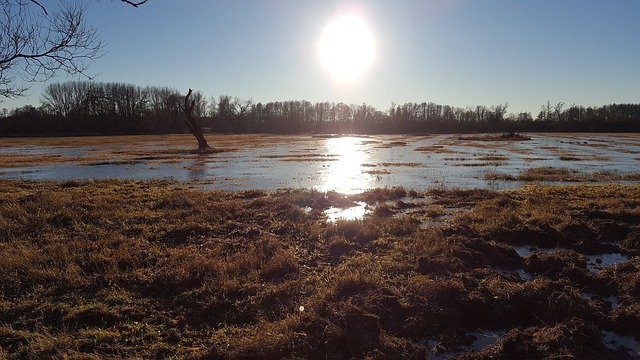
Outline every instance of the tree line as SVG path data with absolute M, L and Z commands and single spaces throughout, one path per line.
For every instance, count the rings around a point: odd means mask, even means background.
M 360 133 L 364 134 L 425 133 L 581 131 L 592 132 L 640 132 L 640 104 L 614 104 L 597 107 L 567 106 L 563 103 L 543 104 L 535 119 L 530 112 L 507 113 L 508 104 L 499 104 L 491 106 L 457 107 L 429 102 L 394 104 L 384 112 L 366 104 L 347 104 L 340 102 L 279 101 L 264 103 L 227 96 L 206 98 L 201 91 L 191 93 L 194 120 L 207 132 L 226 133 L 274 133 L 283 134 L 306 133 Z M 80 81 L 50 84 L 44 92 L 39 107 L 29 105 L 9 111 L 0 111 L 0 135 L 98 135 L 186 133 L 187 129 L 182 118 L 184 97 L 178 90 L 167 87 L 146 86 L 112 82 L 108 83 Z

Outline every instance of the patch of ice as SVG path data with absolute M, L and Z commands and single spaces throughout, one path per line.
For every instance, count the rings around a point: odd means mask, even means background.
M 459 347 L 457 350 L 437 353 L 439 346 L 439 342 L 430 339 L 427 343 L 429 352 L 428 355 L 428 359 L 447 360 L 462 354 L 481 351 L 494 345 L 503 337 L 506 331 L 502 330 L 495 331 L 487 330 L 477 331 L 465 334 L 475 337 L 476 339 L 472 344 Z
M 611 331 L 602 331 L 602 340 L 605 345 L 606 346 L 611 349 L 623 351 L 635 357 L 640 356 L 640 341 L 633 337 L 629 336 L 621 335 Z
M 535 276 L 532 274 L 523 269 L 518 269 L 516 272 L 517 275 L 522 279 L 526 281 L 532 280 Z
M 612 311 L 620 307 L 621 306 L 621 302 L 619 298 L 615 296 L 603 296 L 593 293 L 582 293 L 582 296 L 587 299 L 592 300 L 600 300 L 607 304 L 611 307 Z
M 475 351 L 479 351 L 494 345 L 501 339 L 505 332 L 501 331 L 496 332 L 487 330 L 485 331 L 474 332 L 467 334 L 476 337 L 476 339 L 470 347 Z
M 587 267 L 590 271 L 595 272 L 599 271 L 606 267 L 615 265 L 629 260 L 630 258 L 629 256 L 618 253 L 610 253 L 604 254 L 592 255 L 588 256 Z
M 544 248 L 533 245 L 523 245 L 519 246 L 514 246 L 514 250 L 517 252 L 520 257 L 525 257 L 531 254 L 532 253 L 540 252 L 545 253 L 551 253 L 555 252 L 559 249 L 557 248 Z

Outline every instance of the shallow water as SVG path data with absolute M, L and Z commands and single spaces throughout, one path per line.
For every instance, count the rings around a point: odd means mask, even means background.
M 513 247 L 516 252 L 519 256 L 523 258 L 533 253 L 539 252 L 548 254 L 551 253 L 555 252 L 559 250 L 560 249 L 556 247 L 552 248 L 543 248 L 538 246 L 532 245 L 523 245 L 519 246 L 515 246 Z
M 158 140 L 158 136 L 140 137 L 133 143 L 118 143 L 118 138 L 95 138 L 95 144 L 87 145 L 86 141 L 79 144 L 49 145 L 41 139 L 30 144 L 22 138 L 15 147 L 10 139 L 0 139 L 0 177 L 30 180 L 63 180 L 112 178 L 123 179 L 173 179 L 183 181 L 195 180 L 206 182 L 208 188 L 238 190 L 249 189 L 312 188 L 322 191 L 332 190 L 347 194 L 356 193 L 372 188 L 398 186 L 419 190 L 437 187 L 458 188 L 484 188 L 501 189 L 518 187 L 523 183 L 515 181 L 488 181 L 483 178 L 486 173 L 493 172 L 514 175 L 528 168 L 551 166 L 586 172 L 603 171 L 629 173 L 637 171 L 640 160 L 640 136 L 612 134 L 535 134 L 530 141 L 497 142 L 457 140 L 455 135 L 419 136 L 353 136 L 322 138 L 309 136 L 273 137 L 268 141 L 247 146 L 242 136 L 212 136 L 211 144 L 225 142 L 225 146 L 235 147 L 234 151 L 203 155 L 176 155 L 173 159 L 165 153 L 160 161 L 154 161 L 153 156 L 125 157 L 129 154 L 143 151 L 160 153 L 169 146 L 167 142 Z M 78 158 L 74 161 L 20 167 L 2 167 L 1 158 L 6 155 L 40 156 L 53 155 Z M 92 162 L 87 159 L 96 154 L 108 154 L 107 158 Z M 189 136 L 184 136 L 183 153 L 189 150 Z
M 620 298 L 616 296 L 611 295 L 609 296 L 603 296 L 593 293 L 587 292 L 585 292 L 581 294 L 585 299 L 592 300 L 601 301 L 608 305 L 612 310 L 614 310 L 620 307 L 622 302 Z
M 347 208 L 331 207 L 323 212 L 326 217 L 328 222 L 335 222 L 339 220 L 358 220 L 363 218 L 367 212 L 367 204 L 364 202 L 357 202 L 357 205 L 352 207 Z
M 440 352 L 436 351 L 440 344 L 437 341 L 431 340 L 426 343 L 429 349 L 429 354 L 428 359 L 447 360 L 466 353 L 478 352 L 495 345 L 500 341 L 506 332 L 505 330 L 494 331 L 490 330 L 478 330 L 478 331 L 467 333 L 466 335 L 474 337 L 475 339 L 472 344 L 461 346 L 457 349 L 452 351 Z
M 602 331 L 602 339 L 604 344 L 608 347 L 615 350 L 621 350 L 632 356 L 636 358 L 640 357 L 640 341 L 634 337 L 622 335 L 616 333 L 611 331 Z
M 590 255 L 588 256 L 587 267 L 590 271 L 595 272 L 599 271 L 606 267 L 612 266 L 629 260 L 631 258 L 626 255 L 618 253 L 603 253 L 605 254 Z

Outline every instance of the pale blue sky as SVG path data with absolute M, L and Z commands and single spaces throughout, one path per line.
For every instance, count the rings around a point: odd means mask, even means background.
M 640 101 L 640 1 L 548 0 L 523 1 L 485 0 L 430 1 L 426 0 L 374 1 L 237 0 L 220 1 L 200 0 L 151 0 L 143 7 L 135 9 L 111 0 L 90 2 L 86 14 L 89 21 L 101 31 L 107 53 L 93 64 L 91 71 L 98 74 L 96 81 L 114 81 L 148 85 L 165 85 L 185 91 L 190 87 L 214 96 L 228 95 L 260 101 L 291 100 L 365 102 L 385 111 L 392 102 L 427 101 L 458 106 L 488 105 L 509 102 L 509 112 L 532 111 L 534 116 L 545 101 L 598 105 Z M 346 5 L 360 8 L 376 38 L 377 56 L 371 68 L 359 81 L 349 86 L 336 86 L 319 62 L 316 47 L 322 28 Z M 37 104 L 44 85 L 33 85 L 30 98 L 3 102 L 0 106 L 10 108 L 27 103 Z M 53 81 L 73 80 L 64 75 Z M 56 1 L 41 1 L 55 7 Z

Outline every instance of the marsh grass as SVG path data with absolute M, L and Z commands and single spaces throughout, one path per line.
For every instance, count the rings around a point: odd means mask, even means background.
M 486 134 L 466 136 L 459 136 L 454 139 L 464 141 L 527 141 L 532 139 L 526 135 L 522 135 L 518 133 L 504 133 L 499 135 L 495 134 Z
M 534 168 L 528 168 L 515 175 L 492 172 L 485 173 L 484 178 L 486 180 L 515 181 L 523 181 L 527 182 L 544 181 L 578 182 L 615 181 L 635 181 L 640 179 L 640 174 L 636 173 L 620 173 L 604 171 L 599 171 L 588 173 L 578 171 L 564 168 L 546 167 L 538 167 Z
M 377 189 L 353 196 L 305 190 L 206 192 L 178 183 L 163 181 L 22 182 L 0 180 L 0 356 L 12 359 L 67 358 L 425 358 L 430 351 L 424 339 L 436 340 L 443 351 L 453 350 L 470 341 L 466 334 L 476 329 L 498 328 L 507 330 L 499 344 L 465 358 L 559 358 L 564 357 L 629 358 L 627 353 L 606 348 L 598 336 L 603 329 L 640 337 L 636 324 L 640 315 L 640 263 L 637 258 L 593 274 L 584 269 L 584 253 L 608 244 L 629 255 L 638 255 L 638 224 L 640 220 L 640 186 L 604 185 L 556 186 L 529 186 L 509 192 L 435 189 L 423 195 L 401 188 Z M 345 206 L 355 200 L 383 206 L 362 220 L 326 222 L 321 210 L 331 206 Z M 520 258 L 511 245 L 525 244 L 563 247 L 563 252 Z M 454 217 L 440 226 L 423 227 L 417 217 L 397 211 L 406 208 L 438 217 L 453 210 Z M 624 297 L 624 306 L 615 310 L 580 295 L 583 290 Z M 527 281 L 503 270 L 527 269 L 537 277 Z
M 415 152 L 416 151 L 424 153 L 445 154 L 459 154 L 462 152 L 451 149 L 450 149 L 448 145 L 430 145 L 426 146 L 422 146 L 415 148 Z
M 403 141 L 389 141 L 391 142 L 382 143 L 375 146 L 377 148 L 387 148 L 402 147 L 407 146 L 407 142 Z

